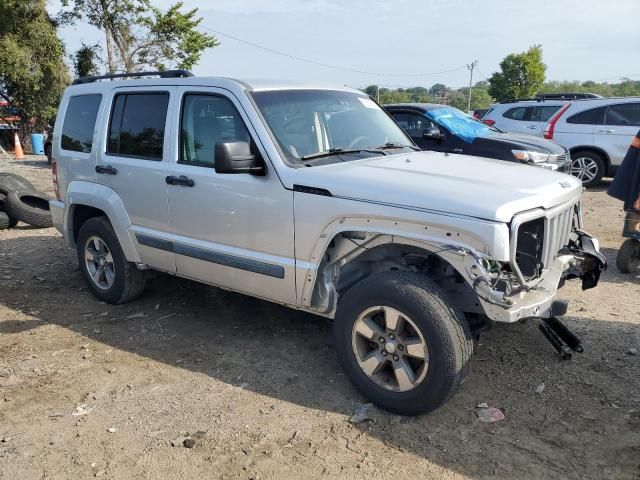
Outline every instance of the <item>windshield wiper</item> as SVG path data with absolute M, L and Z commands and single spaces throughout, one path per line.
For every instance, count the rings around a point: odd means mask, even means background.
M 375 146 L 376 150 L 386 150 L 393 149 L 406 148 L 410 148 L 414 150 L 414 151 L 418 151 L 422 150 L 418 147 L 413 145 L 408 145 L 402 144 L 395 142 L 388 142 L 383 145 L 376 147 Z
M 384 155 L 386 155 L 382 149 L 377 149 L 359 148 L 355 149 L 335 148 L 328 149 L 330 150 L 306 155 L 300 158 L 302 160 L 309 160 L 319 158 L 344 154 L 361 153 L 361 152 L 374 153 Z

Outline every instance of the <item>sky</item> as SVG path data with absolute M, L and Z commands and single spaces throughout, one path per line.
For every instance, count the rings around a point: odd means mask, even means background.
M 544 61 L 547 65 L 547 80 L 588 80 L 616 82 L 623 76 L 640 81 L 640 0 L 537 0 L 533 2 L 518 0 L 397 0 L 393 1 L 355 0 L 183 0 L 186 8 L 198 7 L 203 20 L 201 26 L 290 55 L 337 67 L 329 68 L 268 52 L 222 35 L 216 35 L 221 45 L 204 53 L 199 63 L 193 70 L 195 74 L 241 78 L 268 78 L 323 81 L 361 87 L 373 84 L 389 87 L 430 86 L 437 82 L 458 88 L 469 83 L 469 72 L 465 65 L 478 60 L 473 81 L 483 80 L 499 69 L 499 63 L 507 54 L 523 51 L 535 44 L 542 44 Z M 104 42 L 103 35 L 92 27 L 80 24 L 59 31 L 69 53 L 82 43 Z M 154 0 L 155 6 L 165 9 L 176 0 Z M 54 13 L 59 7 L 59 0 L 51 0 L 48 8 Z

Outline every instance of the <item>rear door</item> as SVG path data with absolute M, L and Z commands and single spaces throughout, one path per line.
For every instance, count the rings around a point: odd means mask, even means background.
M 632 139 L 636 134 L 640 128 L 640 102 L 629 102 L 609 106 L 606 110 L 604 116 L 604 124 L 595 129 L 595 137 L 596 145 L 606 151 L 610 158 L 612 166 L 616 166 L 620 165 L 628 149 Z
M 524 123 L 525 133 L 541 137 L 547 122 L 561 107 L 561 105 L 550 106 L 548 105 L 537 105 L 539 106 L 529 107 L 530 111 L 527 119 Z
M 177 87 L 157 87 L 119 88 L 113 90 L 102 152 L 96 167 L 96 181 L 112 188 L 123 202 L 131 223 L 130 227 L 142 261 L 155 268 L 175 273 L 174 255 L 170 248 L 162 248 L 169 243 L 165 240 L 170 231 L 167 201 L 167 185 L 165 180 L 167 169 L 167 161 L 172 144 L 171 136 L 167 134 L 172 117 L 170 104 Z

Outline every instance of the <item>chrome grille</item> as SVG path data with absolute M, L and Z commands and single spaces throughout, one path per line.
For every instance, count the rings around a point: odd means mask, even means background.
M 546 211 L 539 210 L 517 215 L 514 219 L 511 226 L 511 268 L 518 276 L 520 281 L 525 284 L 534 283 L 543 271 L 549 269 L 561 249 L 568 244 L 571 234 L 576 202 L 562 205 Z M 523 228 L 533 231 L 532 224 L 539 221 L 544 218 L 544 237 L 542 243 L 542 249 L 536 248 L 534 252 L 520 251 L 518 243 L 519 231 Z M 522 273 L 532 270 L 518 264 L 518 258 L 532 258 L 533 254 L 539 267 L 539 274 L 534 276 Z
M 546 217 L 545 231 L 545 239 L 543 251 L 543 264 L 545 269 L 549 267 L 555 259 L 559 250 L 563 248 L 568 243 L 572 225 L 573 213 L 573 204 L 570 207 L 560 211 L 553 215 Z

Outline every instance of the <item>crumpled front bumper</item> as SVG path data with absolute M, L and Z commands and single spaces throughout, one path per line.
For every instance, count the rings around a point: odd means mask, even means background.
M 549 268 L 545 270 L 539 283 L 529 289 L 522 289 L 515 293 L 505 296 L 505 301 L 509 305 L 500 305 L 488 302 L 480 297 L 481 303 L 487 316 L 492 320 L 498 322 L 511 323 L 528 318 L 550 318 L 555 315 L 552 307 L 559 288 L 566 279 L 578 278 L 582 279 L 582 288 L 587 289 L 595 287 L 599 280 L 601 274 L 607 267 L 606 257 L 600 252 L 598 241 L 582 230 L 575 230 L 576 239 L 571 242 L 569 246 L 562 250 Z

